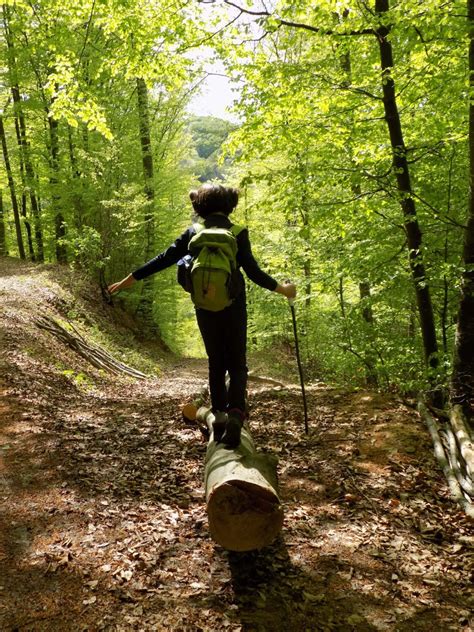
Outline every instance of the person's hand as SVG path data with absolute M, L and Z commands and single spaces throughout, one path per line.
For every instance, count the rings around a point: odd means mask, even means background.
M 296 296 L 296 285 L 292 283 L 286 281 L 283 285 L 279 284 L 277 286 L 275 290 L 276 291 L 284 296 L 289 299 L 294 299 Z
M 108 286 L 107 290 L 111 295 L 121 290 L 132 286 L 135 282 L 134 278 L 131 274 L 126 277 L 120 281 L 112 284 Z

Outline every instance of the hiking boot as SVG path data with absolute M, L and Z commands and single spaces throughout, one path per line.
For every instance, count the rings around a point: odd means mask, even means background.
M 227 420 L 227 413 L 220 411 L 215 411 L 214 414 L 214 421 L 212 424 L 214 441 L 217 443 L 221 442 L 224 432 L 226 428 Z
M 224 434 L 222 435 L 221 442 L 224 443 L 227 448 L 231 449 L 235 449 L 239 446 L 241 431 L 245 417 L 245 413 L 239 409 L 231 409 L 228 414 L 228 418 Z

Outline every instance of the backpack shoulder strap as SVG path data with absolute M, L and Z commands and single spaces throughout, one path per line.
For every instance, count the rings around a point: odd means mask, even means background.
M 234 236 L 234 237 L 238 238 L 236 237 L 247 227 L 241 225 L 233 224 L 230 228 L 230 230 Z

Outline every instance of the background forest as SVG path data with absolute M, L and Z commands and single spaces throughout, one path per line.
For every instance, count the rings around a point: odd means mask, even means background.
M 292 278 L 299 286 L 297 305 L 306 373 L 308 377 L 415 392 L 429 380 L 431 387 L 446 386 L 452 369 L 456 326 L 463 287 L 472 271 L 462 254 L 469 214 L 469 24 L 465 2 L 357 0 L 278 3 L 270 14 L 261 3 L 191 2 L 147 0 L 21 1 L 3 3 L 1 33 L 0 133 L 4 160 L 0 174 L 0 254 L 71 265 L 105 283 L 121 278 L 166 247 L 191 221 L 188 191 L 203 182 L 218 179 L 241 188 L 241 200 L 234 220 L 249 226 L 254 252 L 262 267 L 279 279 Z M 176 283 L 172 268 L 120 296 L 130 309 L 146 319 L 174 351 L 188 355 L 202 353 L 189 298 Z M 204 45 L 223 61 L 238 90 L 235 111 L 240 124 L 189 114 L 188 105 L 207 74 L 197 54 Z M 250 284 L 250 349 L 286 350 L 291 337 L 291 321 L 284 301 Z

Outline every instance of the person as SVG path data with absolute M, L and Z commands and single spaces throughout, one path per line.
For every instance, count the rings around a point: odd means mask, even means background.
M 224 443 L 227 448 L 234 449 L 239 445 L 242 425 L 246 417 L 246 390 L 248 369 L 246 360 L 247 318 L 245 283 L 240 269 L 243 269 L 249 279 L 261 287 L 278 293 L 290 299 L 296 297 L 296 285 L 286 282 L 281 284 L 260 268 L 252 253 L 248 231 L 245 227 L 236 235 L 237 246 L 238 286 L 237 295 L 229 306 L 220 311 L 211 311 L 196 307 L 196 317 L 208 358 L 209 386 L 212 410 L 215 416 L 214 437 L 216 441 Z M 189 194 L 195 212 L 205 227 L 230 228 L 234 226 L 228 217 L 238 204 L 238 189 L 215 184 L 206 184 Z M 123 289 L 131 287 L 134 283 L 175 264 L 188 254 L 188 244 L 196 232 L 195 226 L 191 226 L 182 233 L 171 246 L 120 281 L 109 286 L 108 291 L 113 294 Z M 226 383 L 226 373 L 230 376 L 228 389 Z

